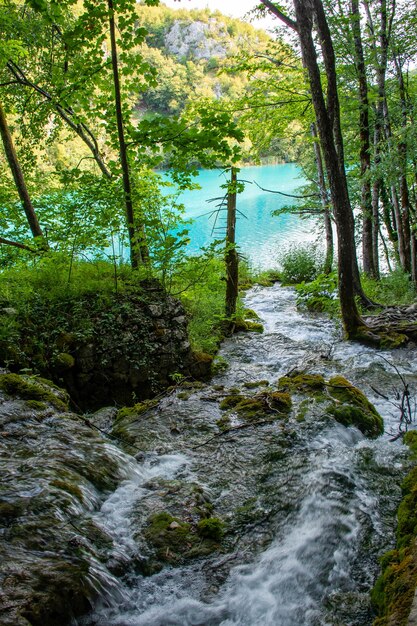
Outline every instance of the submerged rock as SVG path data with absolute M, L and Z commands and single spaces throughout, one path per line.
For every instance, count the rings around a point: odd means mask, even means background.
M 384 426 L 382 418 L 373 405 L 360 390 L 342 376 L 335 376 L 328 381 L 327 388 L 329 393 L 332 398 L 336 400 L 338 404 L 334 405 L 329 408 L 329 412 L 334 416 L 336 420 L 346 426 L 355 426 L 366 435 L 372 437 L 376 437 L 382 434 L 384 430 Z

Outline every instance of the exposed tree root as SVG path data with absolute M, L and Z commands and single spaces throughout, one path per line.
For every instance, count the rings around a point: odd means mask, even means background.
M 417 342 L 417 307 L 412 306 L 408 307 L 388 307 L 376 315 L 368 316 L 363 317 L 363 324 L 349 334 L 348 338 L 354 340 L 377 347 L 384 348 L 394 348 L 402 346 L 410 341 Z

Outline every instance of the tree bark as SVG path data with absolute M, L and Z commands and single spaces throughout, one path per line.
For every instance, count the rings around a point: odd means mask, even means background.
M 362 186 L 361 201 L 362 223 L 363 227 L 362 234 L 362 246 L 363 268 L 364 272 L 372 277 L 377 278 L 377 270 L 374 264 L 374 251 L 373 246 L 374 242 L 373 213 L 371 186 L 369 174 L 371 165 L 371 155 L 369 117 L 369 109 L 368 88 L 361 33 L 360 23 L 359 0 L 351 0 L 351 25 L 354 42 L 356 72 L 358 81 L 358 91 L 360 108 L 359 117 L 360 155 Z
M 231 172 L 230 188 L 227 197 L 227 218 L 226 249 L 225 257 L 226 265 L 226 291 L 225 312 L 227 320 L 233 321 L 236 314 L 236 306 L 238 294 L 238 257 L 235 245 L 236 241 L 235 237 L 236 221 L 236 188 L 237 178 L 236 169 L 232 167 Z
M 326 241 L 326 251 L 323 272 L 328 275 L 332 270 L 334 255 L 334 250 L 333 233 L 329 200 L 324 173 L 322 157 L 319 143 L 318 142 L 316 126 L 313 122 L 311 125 L 311 132 L 313 139 L 313 144 L 320 194 L 321 202 L 323 210 Z
M 336 161 L 333 161 L 333 169 L 337 161 L 339 174 L 339 183 L 342 187 L 341 194 L 345 199 L 347 209 L 344 219 L 347 225 L 345 233 L 346 245 L 351 247 L 349 254 L 352 264 L 352 275 L 354 292 L 364 307 L 371 307 L 376 306 L 366 295 L 362 289 L 356 251 L 354 219 L 349 197 L 345 168 L 343 138 L 341 128 L 335 57 L 331 36 L 321 0 L 309 0 L 305 5 L 311 4 L 316 23 L 326 72 L 327 86 L 327 104 L 323 103 L 329 126 L 332 131 L 332 141 L 336 157 Z M 320 131 L 320 126 L 318 122 L 321 143 L 324 154 L 323 140 Z M 336 224 L 337 226 L 336 208 L 333 201 Z M 313 43 L 314 56 L 316 54 Z M 321 93 L 323 99 L 323 91 L 321 87 Z M 314 59 L 317 65 L 316 55 Z M 315 105 L 313 96 L 313 105 Z
M 403 238 L 404 270 L 408 272 L 412 272 L 411 247 L 411 236 L 410 217 L 411 211 L 410 200 L 410 196 L 407 178 L 407 163 L 408 159 L 407 148 L 407 144 L 404 138 L 398 145 L 398 150 L 400 173 L 400 188 L 399 186 L 401 208 L 400 214 L 402 225 Z M 405 135 L 408 124 L 408 107 L 404 77 L 400 61 L 395 57 L 395 61 L 401 108 L 401 125 Z
M 113 0 L 107 0 L 109 12 L 109 23 L 111 47 L 111 53 L 115 98 L 116 116 L 119 145 L 119 152 L 122 170 L 126 216 L 130 249 L 130 257 L 132 268 L 136 269 L 149 259 L 149 255 L 145 240 L 145 232 L 143 224 L 140 220 L 135 220 L 134 210 L 132 196 L 132 191 L 126 143 L 124 133 L 124 125 L 121 98 L 121 93 L 115 29 L 114 10 Z
M 320 0 L 293 0 L 304 66 L 308 73 L 311 93 L 324 160 L 326 168 L 338 236 L 338 258 L 339 292 L 343 323 L 347 337 L 353 337 L 363 324 L 356 306 L 354 280 L 354 268 L 356 256 L 354 237 L 354 225 L 353 214 L 348 194 L 343 158 L 343 143 L 341 139 L 339 104 L 336 83 L 334 53 L 322 5 Z M 324 98 L 319 68 L 312 33 L 314 15 L 316 16 L 326 70 L 328 84 L 327 107 Z
M 30 229 L 33 237 L 42 239 L 45 247 L 46 244 L 43 232 L 41 228 L 28 191 L 13 142 L 3 107 L 0 102 L 0 132 L 2 139 L 7 160 L 9 164 L 22 205 L 25 212 Z

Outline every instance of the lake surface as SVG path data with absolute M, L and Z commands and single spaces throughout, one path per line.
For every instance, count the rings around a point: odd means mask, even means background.
M 236 238 L 241 253 L 245 255 L 254 267 L 266 268 L 276 266 L 278 257 L 294 243 L 314 240 L 318 233 L 315 221 L 302 219 L 295 215 L 285 214 L 278 217 L 271 215 L 273 211 L 286 205 L 293 204 L 294 200 L 278 194 L 262 191 L 255 183 L 265 188 L 289 194 L 297 193 L 297 188 L 305 182 L 298 167 L 294 163 L 277 165 L 245 167 L 240 170 L 238 179 L 247 181 L 244 192 L 238 195 L 237 208 L 243 215 L 238 216 Z M 180 197 L 186 208 L 186 217 L 194 220 L 189 229 L 191 242 L 189 248 L 191 254 L 196 253 L 215 239 L 221 239 L 225 237 L 226 212 L 222 211 L 216 222 L 214 216 L 210 215 L 215 209 L 217 202 L 209 203 L 209 199 L 223 196 L 225 191 L 220 186 L 226 182 L 226 176 L 218 170 L 202 170 L 196 180 L 202 189 L 184 192 Z

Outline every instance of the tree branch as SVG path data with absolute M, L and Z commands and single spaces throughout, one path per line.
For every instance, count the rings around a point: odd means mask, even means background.
M 39 251 L 27 245 L 22 243 L 16 242 L 0 237 L 0 244 L 8 245 L 22 249 L 27 250 L 33 253 L 37 253 Z
M 272 190 L 261 187 L 256 181 L 253 181 L 256 186 L 263 191 L 267 192 L 272 193 L 278 194 L 286 197 L 299 199 L 303 199 L 311 197 L 315 197 L 315 198 L 319 197 L 319 194 L 315 193 L 316 194 L 308 194 L 300 196 L 298 195 L 289 194 L 275 190 Z
M 269 0 L 261 0 L 261 3 L 272 13 L 282 21 L 286 25 L 298 33 L 298 27 L 296 22 L 281 12 L 274 4 L 274 3 Z

